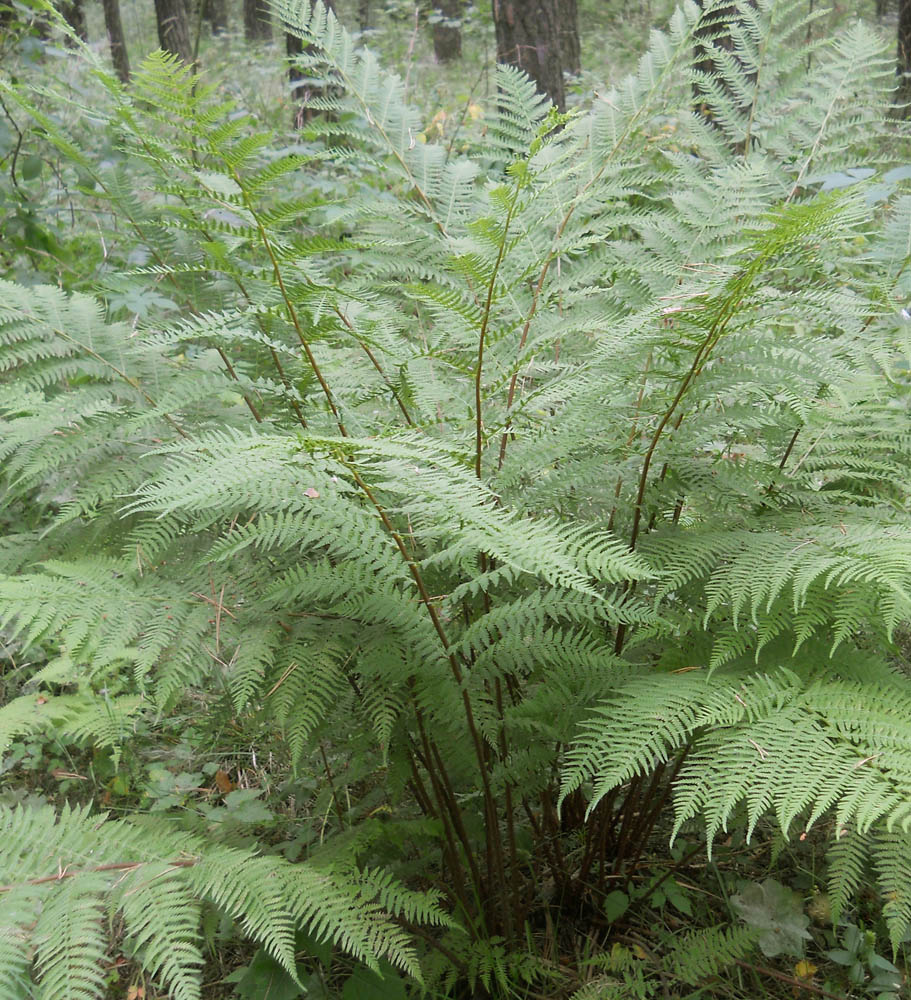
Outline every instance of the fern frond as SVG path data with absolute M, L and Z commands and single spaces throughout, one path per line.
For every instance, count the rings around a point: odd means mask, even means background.
M 386 915 L 385 904 L 437 921 L 446 919 L 430 902 L 398 893 L 388 882 L 366 882 L 366 889 L 337 886 L 330 876 L 305 867 L 231 848 L 214 848 L 197 839 L 178 836 L 165 825 L 137 825 L 90 815 L 87 810 L 13 809 L 0 808 L 0 827 L 4 834 L 0 863 L 7 943 L 16 942 L 16 949 L 2 948 L 2 976 L 12 982 L 22 975 L 25 956 L 31 956 L 40 995 L 101 997 L 105 987 L 102 960 L 108 945 L 103 919 L 105 912 L 120 912 L 125 928 L 124 946 L 182 1000 L 200 997 L 200 903 L 206 901 L 240 922 L 248 934 L 262 944 L 295 977 L 294 928 L 300 920 L 319 938 L 331 939 L 374 969 L 381 956 L 419 978 L 420 971 L 406 935 Z

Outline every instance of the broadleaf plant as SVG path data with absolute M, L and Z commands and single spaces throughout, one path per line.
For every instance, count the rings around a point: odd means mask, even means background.
M 174 797 L 148 814 L 134 801 L 114 820 L 105 806 L 0 805 L 0 875 L 4 904 L 0 968 L 3 996 L 102 996 L 100 965 L 111 938 L 177 998 L 199 997 L 205 915 L 228 917 L 296 982 L 295 932 L 304 927 L 376 970 L 386 961 L 418 980 L 496 991 L 557 975 L 527 949 L 527 928 L 543 910 L 571 900 L 574 919 L 602 914 L 649 844 L 704 825 L 708 838 L 774 821 L 791 837 L 821 823 L 834 843 L 832 900 L 843 909 L 873 857 L 896 945 L 911 925 L 911 685 L 900 641 L 911 611 L 911 340 L 900 313 L 910 294 L 911 193 L 896 157 L 908 126 L 890 120 L 891 63 L 879 39 L 860 24 L 806 51 L 802 7 L 791 0 L 739 3 L 736 59 L 720 40 L 696 39 L 701 8 L 684 2 L 628 80 L 570 116 L 555 116 L 520 71 L 500 67 L 484 144 L 461 151 L 416 139 L 422 126 L 402 87 L 318 2 L 278 0 L 282 28 L 304 41 L 299 67 L 325 84 L 291 147 L 168 56 L 152 54 L 125 88 L 95 65 L 93 105 L 78 91 L 0 76 L 2 100 L 30 125 L 26 141 L 55 158 L 75 204 L 94 215 L 105 249 L 64 280 L 0 283 L 3 539 L 0 549 L 0 621 L 10 658 L 0 723 L 4 746 L 29 735 L 126 767 L 139 750 L 190 725 L 200 746 L 235 732 L 288 783 L 310 773 L 314 810 L 293 815 L 277 838 L 230 843 L 243 832 L 205 812 L 193 825 Z M 720 930 L 706 938 L 687 981 L 741 956 L 748 938 Z

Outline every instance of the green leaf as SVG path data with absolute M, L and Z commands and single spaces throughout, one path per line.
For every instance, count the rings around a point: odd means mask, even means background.
M 768 958 L 783 954 L 802 956 L 804 949 L 804 941 L 812 937 L 807 930 L 809 918 L 803 911 L 800 896 L 770 877 L 760 884 L 750 883 L 731 898 L 731 903 L 745 922 L 751 927 L 760 931 L 759 944 L 762 951 Z
M 604 899 L 603 907 L 606 917 L 609 922 L 614 922 L 625 913 L 630 904 L 629 896 L 624 892 L 620 890 L 613 890 Z
M 890 170 L 883 175 L 883 181 L 890 183 L 895 183 L 899 181 L 911 179 L 911 165 L 904 165 L 906 166 L 897 167 Z
M 310 956 L 318 960 L 324 967 L 328 968 L 332 952 L 331 942 L 327 940 L 320 940 L 302 928 L 297 933 L 295 939 L 296 948 L 300 951 L 306 952 Z
M 365 967 L 359 967 L 345 983 L 342 992 L 342 1000 L 405 1000 L 406 994 L 404 982 L 387 963 L 380 963 L 384 974 L 380 975 Z
M 881 969 L 891 973 L 899 973 L 900 971 L 897 967 L 881 955 L 873 953 L 870 957 L 869 962 L 871 969 Z
M 832 173 L 819 178 L 823 182 L 821 190 L 825 192 L 839 189 L 851 186 L 871 177 L 876 173 L 875 169 L 858 167 Z
M 225 796 L 224 805 L 232 821 L 239 823 L 250 824 L 265 823 L 272 819 L 273 813 L 259 799 L 262 794 L 262 789 L 236 789 Z
M 685 915 L 691 917 L 693 916 L 692 906 L 688 896 L 673 879 L 669 879 L 663 886 L 668 901 L 679 911 Z
M 27 155 L 22 160 L 20 169 L 20 173 L 23 179 L 27 181 L 31 180 L 39 176 L 43 167 L 42 159 L 36 155 Z
M 287 972 L 266 950 L 261 948 L 257 951 L 244 976 L 237 984 L 236 993 L 245 1000 L 295 1000 L 306 995 L 301 988 Z

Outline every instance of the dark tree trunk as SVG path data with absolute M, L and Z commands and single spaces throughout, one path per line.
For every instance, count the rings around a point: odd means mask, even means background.
M 443 63 L 457 60 L 461 58 L 462 51 L 461 26 L 460 22 L 463 12 L 463 0 L 435 0 L 433 12 L 436 19 L 432 25 L 434 53 L 437 62 Z
M 901 104 L 900 113 L 905 118 L 911 117 L 911 56 L 911 0 L 899 0 L 897 38 L 897 62 L 898 84 L 896 96 L 897 103 Z
M 308 109 L 301 104 L 308 95 L 309 89 L 306 84 L 298 85 L 305 79 L 303 74 L 296 66 L 295 57 L 303 53 L 304 47 L 302 40 L 295 35 L 285 33 L 286 53 L 289 63 L 289 78 L 291 86 L 292 114 L 292 127 L 300 128 L 309 117 Z
M 155 0 L 156 20 L 160 47 L 165 51 L 173 54 L 189 65 L 193 62 L 193 49 L 191 44 L 186 0 Z
M 313 109 L 306 106 L 304 102 L 321 94 L 321 88 L 313 80 L 307 79 L 295 63 L 295 57 L 305 52 L 305 47 L 302 40 L 295 35 L 285 33 L 286 51 L 289 63 L 289 78 L 291 86 L 291 97 L 294 105 L 292 115 L 292 127 L 300 128 L 313 117 Z M 324 5 L 330 10 L 334 12 L 334 0 L 323 0 Z
M 130 76 L 130 69 L 127 49 L 121 20 L 119 0 L 102 0 L 106 32 L 108 37 L 113 65 L 118 77 L 122 83 L 128 83 Z
M 246 40 L 250 41 L 261 40 L 272 40 L 272 26 L 269 8 L 265 0 L 244 0 L 243 8 L 244 14 L 244 31 Z
M 359 29 L 362 33 L 370 29 L 370 0 L 358 0 L 358 19 Z
M 87 41 L 87 33 L 85 17 L 83 6 L 83 0 L 64 0 L 59 5 L 59 9 L 64 18 L 69 26 L 73 31 L 83 42 Z
M 557 11 L 559 0 L 492 0 L 497 46 L 497 62 L 516 65 L 524 70 L 536 83 L 541 93 L 546 94 L 558 109 L 565 110 L 565 97 Z
M 581 56 L 577 0 L 558 0 L 557 8 L 562 70 L 572 75 L 578 75 L 581 71 Z
M 203 17 L 210 23 L 211 31 L 213 36 L 221 34 L 227 31 L 228 23 L 227 0 L 203 0 Z

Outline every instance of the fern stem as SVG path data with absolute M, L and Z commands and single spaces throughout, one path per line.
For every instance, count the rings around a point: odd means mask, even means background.
M 647 378 L 652 359 L 652 352 L 647 355 L 643 372 L 642 383 L 638 392 L 635 407 L 632 427 L 624 448 L 629 449 L 638 434 L 638 423 L 647 383 Z M 622 488 L 623 478 L 621 473 L 617 480 L 614 496 L 615 502 L 608 520 L 607 529 L 609 533 L 613 531 L 615 517 Z
M 497 818 L 496 804 L 489 781 L 489 763 L 483 741 L 478 730 L 469 694 L 465 688 L 461 669 L 416 563 L 409 553 L 402 538 L 368 485 L 351 465 L 346 463 L 357 485 L 377 512 L 385 528 L 397 547 L 412 577 L 448 660 L 454 679 L 459 687 L 467 724 L 474 747 L 481 779 L 486 812 L 488 817 L 488 843 L 492 845 L 493 857 L 498 880 L 502 882 L 504 900 L 506 883 L 502 859 L 502 847 Z M 288 313 L 311 368 L 320 385 L 341 436 L 347 438 L 349 434 L 335 402 L 330 388 L 314 356 L 286 287 L 281 269 L 267 232 L 255 209 L 239 174 L 233 165 L 228 165 L 233 178 L 242 193 L 245 205 L 254 221 L 271 262 L 274 275 Z
M 224 350 L 220 345 L 216 345 L 216 351 L 222 360 L 230 378 L 239 383 L 239 378 L 230 360 Z M 261 423 L 263 419 L 252 401 L 246 393 L 242 392 L 241 394 L 252 415 L 257 423 Z
M 548 840 L 541 825 L 527 801 L 523 800 L 522 805 L 535 839 L 535 843 L 541 847 L 555 883 L 557 880 L 558 874 Z M 540 881 L 539 873 L 541 869 L 536 862 L 536 853 L 532 852 L 530 863 L 536 881 Z
M 604 859 L 609 831 L 612 821 L 613 803 L 616 793 L 614 788 L 598 805 L 589 821 L 583 828 L 587 834 L 587 840 L 580 865 L 577 880 L 580 884 L 585 882 L 597 857 L 599 864 L 598 887 L 603 881 Z
M 456 893 L 466 914 L 471 910 L 465 889 L 458 849 L 455 838 L 461 843 L 472 878 L 476 895 L 480 896 L 482 889 L 481 875 L 448 775 L 437 750 L 427 734 L 420 708 L 415 703 L 415 715 L 424 755 L 423 763 L 438 803 L 438 817 L 442 823 L 451 859 L 450 868 L 456 883 Z M 478 907 L 477 912 L 482 913 L 482 909 Z
M 510 855 L 510 869 L 515 925 L 519 926 L 522 922 L 520 884 L 516 843 L 513 795 L 513 786 L 507 777 L 504 781 L 504 798 L 507 839 Z M 499 719 L 499 748 L 501 761 L 505 764 L 508 756 L 508 743 L 506 734 L 502 686 L 499 676 L 495 681 L 496 702 Z
M 347 438 L 348 434 L 329 386 L 314 355 L 310 344 L 303 331 L 299 317 L 288 293 L 284 278 L 269 236 L 251 201 L 249 194 L 237 170 L 232 164 L 228 165 L 232 178 L 241 192 L 245 205 L 255 223 L 265 250 L 269 256 L 274 276 L 291 322 L 306 356 L 309 365 L 321 387 L 329 408 L 342 436 Z
M 650 467 L 655 451 L 663 433 L 687 391 L 704 366 L 712 349 L 723 334 L 727 323 L 744 294 L 755 265 L 755 260 L 746 271 L 744 276 L 734 285 L 734 291 L 741 294 L 733 295 L 723 302 L 718 316 L 712 324 L 707 335 L 697 350 L 693 361 L 670 404 L 660 420 L 647 448 L 640 473 L 633 515 L 629 546 L 631 552 L 635 552 L 640 532 L 645 495 Z M 627 631 L 626 623 L 622 622 L 618 625 L 615 641 L 615 654 L 620 655 L 624 647 Z M 625 596 L 635 591 L 635 582 L 623 584 L 622 592 Z M 683 416 L 681 412 L 674 426 L 675 430 L 679 429 Z M 664 478 L 667 468 L 665 463 L 660 479 Z
M 624 810 L 629 808 L 636 814 L 629 835 L 628 842 L 636 846 L 637 854 L 630 859 L 617 857 L 614 869 L 619 875 L 619 865 L 628 860 L 636 862 L 643 852 L 657 815 L 655 808 L 656 803 L 659 811 L 663 806 L 665 798 L 656 796 L 666 766 L 662 763 L 655 768 L 648 786 L 644 793 L 637 794 L 634 802 L 624 804 Z M 628 865 L 624 890 L 628 887 L 633 868 Z
M 638 801 L 642 780 L 640 775 L 635 775 L 631 782 L 626 796 L 620 808 L 621 822 L 612 869 L 613 874 L 619 874 L 620 868 L 626 860 L 625 852 L 630 835 L 634 820 L 635 807 Z
M 464 684 L 462 671 L 456 656 L 452 651 L 444 628 L 417 566 L 409 554 L 402 538 L 392 524 L 386 512 L 357 471 L 348 465 L 354 480 L 378 513 L 387 531 L 393 539 L 418 589 L 421 600 L 427 610 L 445 653 L 455 681 L 459 688 L 467 725 L 474 748 L 481 779 L 485 809 L 488 819 L 487 841 L 491 848 L 495 871 L 505 890 L 506 883 L 502 867 L 502 849 L 497 818 L 496 806 L 489 779 L 490 762 L 477 726 L 469 694 Z M 458 816 L 458 807 L 454 811 Z
M 442 786 L 445 791 L 444 799 L 450 812 L 453 824 L 465 851 L 467 863 L 471 869 L 474 882 L 478 891 L 482 885 L 482 877 L 461 812 L 452 783 L 435 741 L 426 736 L 425 730 L 428 758 L 430 762 L 437 770 Z
M 410 768 L 412 772 L 412 785 L 419 804 L 426 815 L 439 821 L 443 830 L 445 842 L 443 852 L 453 883 L 446 887 L 447 894 L 452 893 L 456 904 L 461 908 L 467 919 L 470 932 L 474 937 L 474 922 L 471 918 L 471 909 L 465 888 L 463 871 L 451 819 L 448 815 L 448 806 L 434 775 L 428 767 L 428 774 L 438 804 L 435 808 L 421 778 L 416 761 L 419 752 L 412 746 L 408 756 Z M 426 734 L 422 732 L 422 742 L 427 742 L 424 738 Z M 471 857 L 469 852 L 465 857 Z
M 511 785 L 507 779 L 504 796 L 506 826 L 510 860 L 510 892 L 512 897 L 511 912 L 508 900 L 502 846 L 495 803 L 491 796 L 488 814 L 486 844 L 488 848 L 488 869 L 495 868 L 500 882 L 506 925 L 506 939 L 511 939 L 516 925 L 520 922 L 521 909 L 514 820 L 514 808 Z M 496 284 L 505 254 L 511 221 L 518 201 L 520 186 L 517 184 L 507 211 L 496 259 L 488 284 L 478 342 L 478 353 L 474 381 L 475 403 L 475 475 L 480 481 L 482 477 L 483 431 L 482 386 L 484 355 Z M 501 680 L 497 678 L 495 682 L 495 697 L 500 723 L 498 736 L 500 757 L 505 763 L 508 751 L 503 721 L 504 715 Z M 481 553 L 481 572 L 486 574 L 488 558 L 486 553 Z M 484 590 L 485 614 L 490 610 L 489 594 Z
M 342 828 L 345 826 L 345 817 L 336 790 L 334 777 L 331 770 L 324 746 L 321 740 L 319 746 L 320 752 L 328 782 L 334 806 Z
M 505 219 L 497 256 L 488 285 L 482 320 L 479 334 L 477 363 L 474 380 L 475 402 L 475 472 L 476 476 L 480 481 L 482 474 L 483 427 L 482 410 L 482 379 L 485 345 L 490 319 L 494 291 L 500 268 L 505 255 L 510 224 L 518 199 L 519 185 L 517 185 Z
M 587 193 L 601 178 L 614 157 L 624 146 L 635 125 L 648 108 L 652 97 L 663 84 L 664 80 L 676 67 L 676 58 L 672 58 L 663 68 L 648 93 L 642 101 L 598 169 L 581 188 L 566 212 L 557 229 L 553 243 L 557 246 L 568 224 Z M 537 311 L 541 293 L 552 263 L 558 255 L 556 250 L 551 250 L 544 263 L 533 291 L 532 302 L 524 324 L 517 351 L 520 355 L 525 346 L 532 321 Z M 518 376 L 518 367 L 511 376 L 507 399 L 506 412 L 507 422 L 514 399 Z M 498 471 L 503 467 L 509 438 L 509 431 L 505 430 L 501 438 L 498 462 Z M 695 33 L 691 28 L 688 36 L 691 40 Z M 684 50 L 682 45 L 678 51 Z
M 189 311 L 194 315 L 200 315 L 195 305 L 188 299 L 173 272 L 155 246 L 153 240 L 149 239 L 143 228 L 123 202 L 118 200 L 118 206 L 131 226 L 163 270 L 171 284 L 178 292 Z M 239 378 L 231 363 L 220 346 L 215 347 L 225 365 L 231 379 L 239 382 Z M 261 423 L 263 419 L 257 408 L 247 393 L 241 392 L 244 401 L 257 423 Z M 134 133 L 138 138 L 149 160 L 159 167 L 159 162 L 148 145 L 141 137 L 141 130 L 134 128 Z M 108 198 L 114 199 L 102 176 L 95 171 L 90 171 L 92 178 Z M 181 192 L 179 196 L 183 204 L 187 204 L 185 196 Z M 203 229 L 206 239 L 211 241 L 211 236 Z
M 372 364 L 390 391 L 401 411 L 408 426 L 412 427 L 416 426 L 402 400 L 397 390 L 385 372 L 368 345 L 358 337 L 354 327 L 342 311 L 336 306 L 333 310 L 339 318 L 353 336 Z
M 553 803 L 551 787 L 546 787 L 541 791 L 542 814 L 549 829 L 551 841 L 559 870 L 565 874 L 566 870 L 566 864 L 560 840 L 561 831 L 559 818 Z
M 25 886 L 35 886 L 69 879 L 84 875 L 108 872 L 128 872 L 138 870 L 151 864 L 157 866 L 161 863 L 157 861 L 135 861 L 131 862 L 114 862 L 88 868 L 71 870 L 69 866 L 61 866 L 55 874 L 24 880 L 18 883 L 0 885 L 0 893 L 10 892 Z M 176 869 L 192 867 L 199 863 L 199 859 L 190 858 L 172 860 L 167 862 L 169 868 Z
M 750 963 L 740 959 L 734 959 L 733 964 L 749 971 L 767 976 L 790 986 L 795 991 L 799 988 L 816 995 L 824 997 L 828 1000 L 842 1000 L 844 999 L 806 980 L 796 978 L 771 968 Z
M 629 546 L 630 551 L 635 551 L 640 530 L 648 474 L 655 451 L 664 431 L 691 385 L 701 372 L 712 350 L 725 331 L 727 324 L 746 293 L 758 271 L 758 266 L 766 257 L 761 254 L 745 268 L 744 272 L 732 285 L 732 292 L 721 304 L 718 315 L 698 349 L 690 366 L 669 406 L 661 418 L 652 436 L 645 454 L 639 480 Z M 678 430 L 682 419 L 682 413 L 674 427 Z
M 786 464 L 792 452 L 802 428 L 798 426 L 793 433 L 783 454 L 778 466 L 779 472 L 783 472 Z

